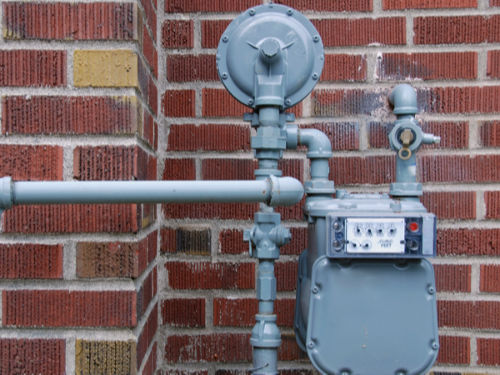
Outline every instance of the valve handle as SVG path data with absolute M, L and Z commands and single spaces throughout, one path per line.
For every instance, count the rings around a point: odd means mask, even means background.
M 411 157 L 412 153 L 410 149 L 409 148 L 410 143 L 413 139 L 414 137 L 412 131 L 409 129 L 405 129 L 401 134 L 400 139 L 403 145 L 403 147 L 399 150 L 398 154 L 401 159 L 403 160 L 407 160 Z

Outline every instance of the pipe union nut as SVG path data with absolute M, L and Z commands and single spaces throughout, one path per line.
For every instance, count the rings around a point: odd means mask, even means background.
M 13 204 L 13 192 L 12 181 L 11 177 L 4 177 L 0 179 L 0 210 L 8 209 L 12 208 Z

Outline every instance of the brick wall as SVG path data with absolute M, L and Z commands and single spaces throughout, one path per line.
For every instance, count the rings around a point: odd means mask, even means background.
M 312 94 L 293 110 L 300 126 L 321 129 L 333 140 L 334 156 L 329 167 L 337 186 L 355 192 L 386 192 L 394 179 L 395 157 L 388 147 L 387 130 L 394 118 L 385 99 L 393 86 L 404 81 L 417 88 L 422 128 L 442 137 L 442 144 L 420 150 L 418 177 L 424 184 L 423 203 L 438 216 L 438 257 L 435 262 L 441 347 L 434 374 L 494 373 L 500 361 L 500 2 L 495 0 L 279 0 L 305 13 L 319 30 L 326 48 L 325 67 L 320 81 Z M 250 367 L 251 349 L 248 340 L 256 309 L 255 292 L 256 263 L 248 257 L 241 230 L 250 227 L 256 204 L 172 204 L 168 205 L 90 205 L 18 207 L 2 214 L 0 241 L 0 373 L 49 373 L 240 374 Z M 214 58 L 220 35 L 234 17 L 263 0 L 144 0 L 117 2 L 22 2 L 1 0 L 0 73 L 1 99 L 0 176 L 11 175 L 16 180 L 140 180 L 253 179 L 255 164 L 250 146 L 251 127 L 241 119 L 246 108 L 231 98 L 217 78 Z M 292 228 L 293 242 L 285 247 L 276 268 L 278 295 L 276 307 L 284 341 L 279 353 L 282 374 L 312 374 L 313 367 L 295 343 L 292 326 L 298 256 L 308 242 L 300 206 L 279 209 L 285 224 Z M 310 177 L 304 150 L 286 152 L 280 167 L 286 175 L 305 181 Z

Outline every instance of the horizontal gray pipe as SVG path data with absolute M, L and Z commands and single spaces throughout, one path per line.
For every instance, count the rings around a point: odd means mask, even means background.
M 265 180 L 251 181 L 94 181 L 76 182 L 72 181 L 64 182 L 12 182 L 9 176 L 0 179 L 0 209 L 6 209 L 14 205 L 47 204 L 93 204 L 116 203 L 252 203 L 262 202 L 275 206 L 280 205 L 289 206 L 298 203 L 302 198 L 304 191 L 301 182 L 291 177 L 277 178 L 273 176 Z

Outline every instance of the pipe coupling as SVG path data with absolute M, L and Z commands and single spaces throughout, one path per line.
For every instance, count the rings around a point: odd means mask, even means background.
M 3 210 L 12 208 L 14 199 L 13 194 L 13 190 L 12 181 L 11 177 L 4 177 L 0 179 L 0 210 Z
M 288 177 L 278 178 L 272 175 L 267 179 L 270 183 L 271 187 L 271 197 L 269 202 L 269 206 L 292 206 L 300 202 L 304 194 L 304 188 L 301 182 L 294 178 Z

